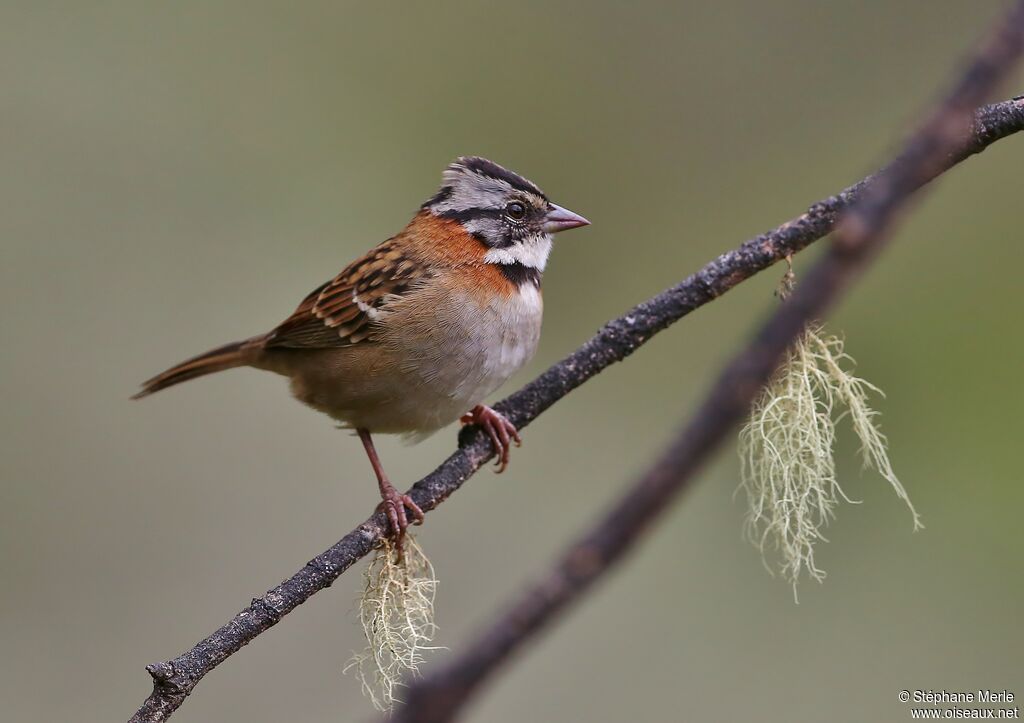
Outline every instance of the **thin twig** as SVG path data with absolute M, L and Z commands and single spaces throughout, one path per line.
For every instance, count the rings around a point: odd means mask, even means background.
M 812 206 L 807 212 L 721 256 L 690 277 L 607 323 L 592 339 L 496 407 L 522 429 L 554 403 L 610 365 L 626 358 L 655 334 L 759 272 L 832 232 L 838 214 L 860 197 L 876 177 L 870 177 Z M 372 550 L 386 531 L 386 520 L 379 514 L 370 517 L 330 548 L 314 558 L 290 578 L 257 599 L 218 630 L 175 659 L 146 666 L 154 681 L 153 691 L 131 719 L 133 723 L 165 722 L 206 674 L 319 591 L 329 586 L 347 569 Z M 459 447 L 442 465 L 414 485 L 409 493 L 424 512 L 434 508 L 455 491 L 494 455 L 489 439 L 477 429 L 465 429 L 459 436 Z M 968 145 L 946 158 L 917 183 L 921 186 L 947 169 L 1008 135 L 1024 130 L 1024 98 L 979 108 Z
M 899 212 L 917 189 L 976 143 L 977 124 L 971 134 L 971 113 L 1009 72 L 1024 48 L 1024 0 L 1020 1 L 987 38 L 944 101 L 912 135 L 901 153 L 842 216 L 828 251 L 752 340 L 723 372 L 694 416 L 657 462 L 606 513 L 563 553 L 545 577 L 529 588 L 464 648 L 457 658 L 410 685 L 404 702 L 389 719 L 392 723 L 443 723 L 451 720 L 497 668 L 623 557 L 693 478 L 696 471 L 747 412 L 757 392 L 766 383 L 787 350 L 812 320 L 822 317 L 885 242 Z

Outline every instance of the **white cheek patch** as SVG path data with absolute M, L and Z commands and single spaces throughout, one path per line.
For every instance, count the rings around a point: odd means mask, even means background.
M 552 244 L 551 236 L 546 235 L 533 236 L 504 248 L 493 248 L 488 250 L 484 257 L 485 262 L 496 264 L 517 264 L 543 271 L 550 253 Z

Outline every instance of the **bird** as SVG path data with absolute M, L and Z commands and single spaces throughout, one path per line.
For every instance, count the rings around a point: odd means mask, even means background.
M 541 281 L 556 233 L 590 224 L 586 218 L 553 203 L 537 185 L 511 170 L 479 156 L 462 156 L 443 169 L 441 185 L 398 234 L 382 242 L 307 295 L 291 315 L 269 332 L 220 346 L 178 364 L 144 382 L 133 400 L 205 375 L 239 367 L 252 367 L 288 377 L 292 396 L 358 434 L 377 480 L 383 510 L 400 549 L 409 522 L 422 523 L 425 514 L 410 496 L 398 492 L 385 472 L 373 442 L 373 434 L 399 434 L 415 442 L 458 420 L 483 428 L 494 446 L 498 473 L 508 466 L 510 447 L 522 443 L 517 428 L 504 416 L 482 402 L 531 359 L 538 347 L 543 309 Z

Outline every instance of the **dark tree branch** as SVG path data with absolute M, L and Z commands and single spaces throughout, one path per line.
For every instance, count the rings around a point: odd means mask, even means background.
M 655 334 L 774 263 L 797 252 L 834 230 L 837 215 L 863 196 L 882 177 L 870 177 L 812 206 L 807 212 L 721 256 L 690 277 L 607 323 L 592 339 L 496 407 L 521 429 L 561 398 L 610 365 L 624 359 Z M 317 592 L 331 585 L 343 572 L 372 550 L 387 530 L 383 516 L 376 513 L 285 581 L 258 598 L 222 627 L 177 658 L 147 666 L 155 684 L 152 692 L 130 721 L 141 723 L 167 720 L 205 675 Z M 434 508 L 455 491 L 494 455 L 489 439 L 477 429 L 466 429 L 459 436 L 459 448 L 433 472 L 415 484 L 409 493 L 424 512 Z M 998 140 L 1024 129 L 1024 98 L 991 105 L 977 111 L 968 143 L 939 156 L 939 162 L 914 178 L 912 191 L 967 157 L 981 151 Z M 584 570 L 596 560 L 585 556 L 573 562 L 573 570 Z M 804 288 L 811 286 L 808 279 L 800 285 Z
M 960 158 L 977 148 L 978 123 L 971 127 L 972 110 L 987 97 L 1001 79 L 1007 75 L 1024 48 L 1024 2 L 1020 1 L 982 46 L 947 97 L 910 138 L 901 154 L 887 166 L 844 212 L 829 249 L 753 339 L 729 364 L 689 423 L 661 457 L 586 533 L 565 551 L 545 577 L 519 597 L 450 662 L 412 684 L 404 702 L 389 720 L 395 723 L 442 723 L 453 719 L 467 701 L 498 667 L 622 558 L 694 477 L 695 472 L 746 414 L 757 393 L 769 379 L 786 352 L 811 321 L 824 315 L 885 241 L 899 213 L 916 190 L 948 166 L 951 158 Z

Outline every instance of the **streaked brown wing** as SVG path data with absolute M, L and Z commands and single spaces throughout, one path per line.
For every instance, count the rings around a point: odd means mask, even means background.
M 266 340 L 267 347 L 315 348 L 338 347 L 374 341 L 374 318 L 394 297 L 403 295 L 417 282 L 427 277 L 429 273 L 425 266 L 408 259 L 394 240 L 388 240 L 349 266 L 331 281 L 317 288 L 304 299 L 293 314 L 269 334 Z

